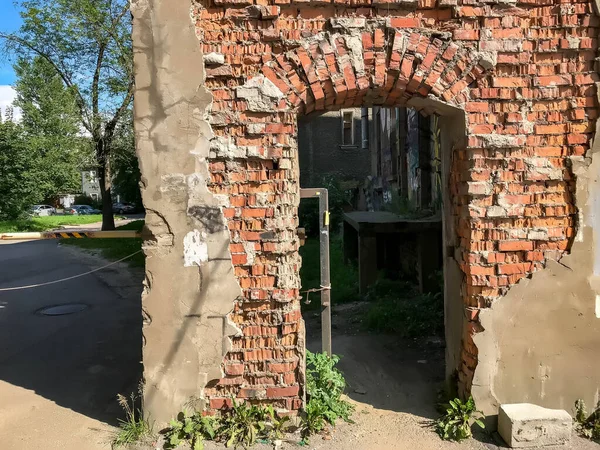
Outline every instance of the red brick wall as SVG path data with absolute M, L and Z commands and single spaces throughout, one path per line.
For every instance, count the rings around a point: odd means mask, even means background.
M 589 1 L 521 1 L 512 5 L 451 0 L 391 1 L 380 0 L 318 1 L 216 0 L 212 3 L 195 3 L 198 37 L 207 62 L 206 85 L 214 95 L 211 120 L 215 137 L 210 163 L 212 192 L 219 195 L 230 230 L 232 259 L 244 296 L 236 302 L 231 318 L 240 328 L 241 336 L 232 339 L 232 349 L 224 360 L 224 379 L 214 380 L 206 392 L 214 409 L 222 405 L 230 395 L 274 403 L 278 407 L 294 411 L 301 406 L 302 389 L 303 327 L 300 313 L 297 242 L 298 168 L 296 149 L 296 114 L 352 106 L 403 105 L 413 97 L 426 97 L 453 105 L 465 113 L 469 146 L 454 150 L 450 186 L 460 248 L 466 323 L 459 380 L 463 389 L 469 390 L 478 355 L 471 336 L 479 330 L 478 309 L 488 307 L 523 277 L 543 268 L 546 259 L 557 259 L 568 249 L 575 232 L 574 181 L 569 167 L 570 157 L 582 157 L 588 149 L 598 112 L 595 95 L 598 20 Z

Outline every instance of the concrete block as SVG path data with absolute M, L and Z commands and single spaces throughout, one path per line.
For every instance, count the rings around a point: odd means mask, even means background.
M 568 443 L 571 436 L 573 421 L 568 411 L 543 408 L 533 404 L 522 403 L 520 404 L 509 404 L 501 405 L 498 420 L 498 432 L 508 445 L 512 448 L 527 448 L 554 445 L 562 445 Z

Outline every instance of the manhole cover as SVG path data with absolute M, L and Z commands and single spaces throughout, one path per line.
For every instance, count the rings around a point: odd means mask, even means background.
M 72 303 L 74 304 L 68 304 L 52 306 L 40 309 L 38 312 L 39 314 L 49 316 L 56 316 L 67 315 L 77 313 L 82 311 L 88 308 L 88 306 L 84 304 Z

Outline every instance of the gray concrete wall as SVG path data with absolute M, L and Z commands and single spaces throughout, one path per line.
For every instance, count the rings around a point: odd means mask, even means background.
M 490 309 L 481 312 L 481 322 L 485 331 L 474 338 L 479 351 L 479 364 L 475 373 L 472 392 L 479 408 L 489 415 L 497 415 L 499 403 L 529 402 L 552 408 L 562 408 L 572 413 L 575 400 L 583 398 L 589 407 L 594 407 L 600 398 L 600 240 L 598 228 L 600 216 L 600 161 L 596 147 L 588 153 L 588 158 L 573 158 L 573 171 L 577 178 L 576 203 L 579 210 L 579 228 L 570 253 L 558 262 L 549 261 L 545 269 L 533 274 L 530 279 L 523 279 Z
M 298 144 L 301 185 L 305 187 L 316 187 L 323 175 L 334 175 L 344 180 L 355 179 L 362 182 L 370 173 L 370 158 L 369 149 L 362 149 L 361 116 L 361 108 L 353 108 L 354 128 L 354 146 L 342 146 L 342 120 L 340 111 L 332 111 L 317 115 L 299 117 L 298 124 Z
M 226 318 L 241 291 L 234 276 L 229 249 L 229 234 L 217 200 L 207 189 L 209 139 L 212 135 L 207 119 L 211 96 L 204 87 L 204 64 L 194 26 L 190 19 L 190 1 L 133 0 L 131 7 L 134 19 L 133 44 L 136 80 L 135 105 L 135 131 L 143 185 L 142 197 L 147 212 L 144 249 L 146 254 L 146 284 L 143 296 L 144 334 L 143 351 L 145 388 L 144 407 L 157 423 L 165 423 L 190 401 L 203 398 L 203 390 L 208 382 L 222 377 L 221 362 L 230 342 L 228 337 L 239 331 Z

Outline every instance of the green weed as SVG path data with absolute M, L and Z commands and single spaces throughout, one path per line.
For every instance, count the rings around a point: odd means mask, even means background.
M 219 436 L 225 443 L 226 447 L 242 445 L 244 448 L 254 445 L 257 439 L 268 436 L 266 423 L 275 416 L 272 407 L 264 407 L 242 403 L 237 403 L 233 398 L 233 407 L 221 416 L 220 425 L 218 432 Z
M 190 416 L 184 413 L 180 413 L 177 419 L 171 420 L 170 427 L 165 433 L 165 448 L 170 449 L 175 448 L 186 441 L 193 450 L 204 450 L 204 440 L 214 440 L 217 434 L 218 418 L 210 416 L 203 416 L 201 413 L 197 412 Z
M 444 303 L 442 293 L 429 294 L 420 294 L 414 285 L 404 282 L 385 280 L 379 280 L 370 290 L 366 298 L 372 302 L 365 318 L 365 325 L 368 330 L 376 332 L 394 333 L 406 338 L 424 337 L 438 335 L 442 335 L 444 330 Z
M 485 426 L 481 419 L 484 416 L 476 409 L 474 401 L 471 396 L 465 403 L 458 398 L 449 401 L 445 407 L 446 413 L 436 421 L 435 426 L 437 432 L 443 440 L 461 441 L 472 437 L 471 425 L 475 424 L 483 429 Z
M 576 429 L 580 435 L 588 439 L 600 442 L 600 402 L 598 402 L 596 408 L 592 413 L 588 415 L 585 403 L 582 399 L 578 399 L 575 404 L 576 416 L 575 414 Z
M 189 415 L 185 413 L 180 413 L 177 419 L 172 420 L 168 429 L 164 432 L 167 449 L 173 449 L 184 443 L 189 444 L 193 450 L 204 450 L 204 441 L 211 440 L 224 442 L 227 447 L 236 447 L 241 446 L 245 448 L 252 446 L 260 439 L 269 440 L 280 439 L 290 426 L 290 419 L 286 417 L 277 417 L 272 406 L 266 406 L 254 405 L 243 402 L 239 403 L 232 399 L 233 405 L 230 409 L 223 410 L 220 416 L 205 416 L 199 412 Z
M 153 426 L 140 410 L 135 407 L 136 399 L 135 394 L 131 394 L 130 399 L 120 394 L 117 395 L 118 402 L 125 412 L 125 420 L 119 419 L 119 429 L 114 436 L 112 444 L 114 448 L 124 446 L 152 438 L 153 434 Z
M 341 397 L 346 385 L 343 374 L 335 366 L 339 361 L 339 357 L 335 355 L 329 356 L 325 353 L 314 353 L 306 351 L 306 385 L 308 400 L 302 419 L 301 431 L 304 438 L 323 430 L 327 422 L 333 426 L 339 418 L 351 423 L 350 416 L 355 408 Z

